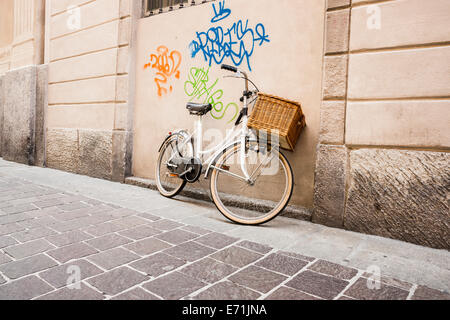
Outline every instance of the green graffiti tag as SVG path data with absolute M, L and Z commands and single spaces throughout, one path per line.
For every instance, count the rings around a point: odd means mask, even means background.
M 185 82 L 184 89 L 187 96 L 191 97 L 190 101 L 196 100 L 202 103 L 209 103 L 213 106 L 213 110 L 211 111 L 211 115 L 214 119 L 219 120 L 223 119 L 228 112 L 233 117 L 226 123 L 230 123 L 235 120 L 239 112 L 239 108 L 237 104 L 232 102 L 227 104 L 225 108 L 222 100 L 223 94 L 223 90 L 216 88 L 219 80 L 217 78 L 214 82 L 210 82 L 209 75 L 209 67 L 205 70 L 204 68 L 192 67 L 188 75 L 188 80 Z

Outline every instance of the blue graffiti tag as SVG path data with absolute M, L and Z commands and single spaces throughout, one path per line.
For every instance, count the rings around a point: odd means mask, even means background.
M 216 8 L 215 4 L 212 4 L 212 5 L 214 12 L 214 16 L 211 20 L 211 23 L 214 23 L 222 20 L 227 18 L 231 13 L 231 10 L 229 9 L 225 9 L 225 0 L 219 2 L 219 11 L 216 10 Z
M 250 58 L 253 54 L 256 46 L 261 46 L 266 42 L 270 42 L 269 36 L 266 32 L 265 26 L 261 23 L 257 24 L 254 29 L 249 26 L 248 19 L 245 23 L 241 20 L 233 24 L 230 28 L 212 27 L 207 32 L 196 32 L 196 39 L 191 42 L 189 46 L 191 53 L 193 59 L 201 51 L 206 62 L 211 66 L 213 62 L 219 65 L 228 57 L 235 66 L 240 66 L 244 61 L 247 65 L 251 72 Z

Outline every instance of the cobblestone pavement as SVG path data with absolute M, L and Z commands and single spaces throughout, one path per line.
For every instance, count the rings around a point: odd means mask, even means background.
M 0 299 L 203 299 L 340 299 L 450 299 L 448 293 L 425 286 L 381 276 L 381 283 L 369 281 L 370 275 L 364 270 L 338 264 L 312 256 L 277 249 L 264 244 L 238 238 L 217 230 L 218 224 L 212 224 L 214 230 L 189 223 L 190 219 L 180 221 L 160 216 L 164 209 L 136 210 L 92 198 L 89 191 L 72 193 L 13 176 L 8 173 L 8 165 L 4 165 L 0 171 Z M 193 209 L 179 204 L 178 215 Z M 69 289 L 79 273 L 80 281 L 76 285 L 79 289 Z M 225 220 L 215 222 L 230 226 Z M 449 281 L 444 273 L 442 281 Z M 135 187 L 116 184 L 117 187 Z M 199 205 L 198 210 L 208 210 Z

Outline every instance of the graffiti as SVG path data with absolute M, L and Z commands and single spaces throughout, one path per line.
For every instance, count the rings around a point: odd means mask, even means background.
M 244 22 L 240 19 L 227 29 L 220 26 L 210 28 L 205 32 L 196 32 L 196 39 L 191 42 L 189 48 L 193 59 L 201 52 L 206 62 L 211 66 L 213 62 L 219 65 L 228 57 L 235 66 L 239 66 L 243 63 L 247 64 L 249 70 L 251 71 L 250 58 L 253 54 L 256 46 L 261 46 L 265 43 L 270 41 L 269 36 L 266 32 L 265 26 L 260 22 L 253 28 L 249 26 L 249 21 Z M 219 3 L 219 11 L 216 11 L 216 8 L 213 4 L 214 16 L 212 20 L 216 22 L 224 19 L 227 13 L 231 14 L 231 10 L 224 8 L 225 3 Z
M 225 8 L 225 0 L 219 2 L 219 9 L 217 12 L 215 4 L 212 4 L 212 5 L 214 12 L 214 16 L 211 20 L 211 23 L 214 23 L 225 19 L 231 14 L 231 10 Z
M 223 90 L 216 88 L 219 80 L 217 78 L 214 82 L 210 82 L 209 75 L 209 66 L 206 70 L 203 68 L 192 67 L 188 75 L 188 79 L 185 83 L 184 88 L 186 94 L 191 97 L 190 101 L 196 100 L 202 103 L 210 103 L 213 107 L 211 115 L 214 119 L 219 120 L 223 119 L 227 113 L 234 115 L 228 122 L 229 123 L 236 119 L 240 109 L 236 103 L 228 103 L 224 108 L 224 103 L 222 102 L 223 94 Z
M 157 54 L 151 54 L 149 63 L 145 64 L 144 69 L 151 68 L 156 70 L 156 75 L 154 79 L 158 89 L 158 96 L 162 97 L 162 95 L 168 93 L 168 88 L 172 93 L 173 89 L 173 86 L 168 84 L 168 80 L 173 76 L 177 79 L 180 79 L 180 74 L 179 67 L 181 63 L 182 59 L 181 55 L 178 51 L 174 50 L 170 52 L 166 46 L 159 46 L 157 49 Z

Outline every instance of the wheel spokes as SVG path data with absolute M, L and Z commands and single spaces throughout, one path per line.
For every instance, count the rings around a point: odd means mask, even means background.
M 246 168 L 251 172 L 252 182 L 250 183 L 238 173 L 242 173 L 240 163 L 232 163 L 233 155 L 243 151 L 236 147 L 233 151 L 226 155 L 222 159 L 215 168 L 217 171 L 215 179 L 215 194 L 217 194 L 217 200 L 222 207 L 231 215 L 245 221 L 258 221 L 285 207 L 288 189 L 287 185 L 288 183 L 286 168 L 279 157 L 279 153 L 273 151 L 263 157 L 258 156 L 258 154 L 250 154 L 254 151 L 250 148 L 244 159 L 253 160 L 258 158 L 257 162 L 246 163 Z M 277 173 L 273 175 L 261 175 L 269 164 L 277 157 L 279 164 Z M 224 170 L 220 168 L 225 166 L 230 168 L 230 170 Z M 241 159 L 239 154 L 233 158 Z

